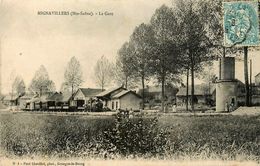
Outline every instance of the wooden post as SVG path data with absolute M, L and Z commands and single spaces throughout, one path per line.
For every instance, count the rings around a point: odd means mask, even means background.
M 252 104 L 252 97 L 253 93 L 252 86 L 252 59 L 250 59 L 250 77 L 249 81 L 250 89 L 250 102 L 249 103 L 251 107 Z
M 248 106 L 249 106 L 249 90 L 248 75 L 248 48 L 246 45 L 244 48 L 244 70 L 245 86 L 245 105 Z
M 190 110 L 189 109 L 188 104 L 189 106 L 189 67 L 187 70 L 187 78 L 186 82 L 187 80 L 186 85 L 186 111 Z

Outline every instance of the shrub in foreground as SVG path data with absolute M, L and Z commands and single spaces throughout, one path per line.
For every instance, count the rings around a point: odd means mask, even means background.
M 160 129 L 158 125 L 158 118 L 149 119 L 140 117 L 135 119 L 132 119 L 120 113 L 118 113 L 115 119 L 115 124 L 112 128 L 105 131 L 98 137 L 96 146 L 96 150 L 104 154 L 104 157 L 110 157 L 115 155 L 126 156 L 146 156 L 148 157 L 162 155 L 166 152 L 169 144 L 169 132 L 164 129 Z

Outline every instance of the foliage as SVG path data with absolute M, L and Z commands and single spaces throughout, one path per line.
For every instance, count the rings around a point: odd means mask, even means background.
M 5 113 L 0 115 L 0 149 L 1 155 L 12 157 L 20 156 L 31 157 L 70 157 L 93 158 L 112 158 L 147 157 L 152 158 L 157 157 L 169 159 L 210 159 L 215 160 L 219 159 L 226 160 L 249 160 L 260 161 L 260 127 L 260 116 L 234 116 L 230 115 L 210 116 L 175 116 L 167 115 L 159 117 L 157 122 L 150 119 L 154 116 L 149 116 L 141 119 L 135 116 L 133 119 L 122 118 L 116 127 L 114 117 L 110 116 L 99 116 L 77 115 L 67 116 L 32 113 L 21 114 Z M 157 153 L 155 148 L 150 147 L 145 139 L 148 139 L 150 144 L 156 144 L 152 142 L 155 138 L 165 138 L 169 131 L 169 138 L 167 135 L 167 145 L 164 144 L 164 140 L 156 139 L 165 146 L 159 148 Z M 130 144 L 143 154 L 133 153 L 122 155 L 131 151 Z M 164 134 L 161 136 L 157 135 L 162 129 Z M 114 133 L 117 128 L 121 133 Z M 129 149 L 123 148 L 124 143 Z M 150 129 L 153 124 L 156 129 Z M 144 134 L 143 140 L 139 134 Z M 126 136 L 130 138 L 127 140 L 123 140 Z M 132 136 L 130 133 L 138 134 Z M 109 147 L 109 142 L 113 143 Z M 115 149 L 115 145 L 120 149 Z M 152 131 L 150 134 L 146 131 Z M 106 135 L 110 133 L 115 135 Z M 124 128 L 129 130 L 121 130 Z M 119 140 L 116 140 L 116 135 Z M 154 152 L 153 154 L 148 151 Z
M 66 70 L 64 74 L 64 79 L 65 79 L 63 84 L 62 85 L 61 90 L 64 91 L 68 91 L 71 87 L 71 91 L 73 94 L 74 90 L 76 91 L 83 82 L 82 75 L 83 74 L 82 71 L 80 64 L 80 62 L 75 58 L 77 57 L 72 57 L 68 63 L 67 66 Z
M 24 81 L 20 76 L 17 76 L 12 84 L 12 87 L 13 91 L 12 89 L 13 93 L 14 93 L 18 95 L 22 95 L 24 94 L 26 89 Z
M 237 47 L 234 47 L 224 48 L 223 43 L 224 36 L 223 25 L 223 7 L 222 3 L 225 1 L 221 0 L 217 0 L 213 1 L 209 0 L 200 0 L 197 2 L 200 7 L 198 11 L 200 16 L 203 20 L 207 31 L 207 35 L 211 41 L 213 46 L 211 52 L 216 58 L 228 55 L 229 56 L 234 56 L 241 55 L 242 51 L 242 49 Z
M 113 74 L 112 66 L 108 59 L 104 56 L 102 56 L 97 62 L 94 69 L 94 78 L 98 86 L 100 86 L 103 91 L 106 86 L 109 86 L 112 80 L 112 72 Z
M 143 23 L 141 24 L 135 28 L 131 36 L 130 37 L 130 44 L 132 44 L 134 49 L 132 61 L 131 63 L 133 67 L 132 68 L 132 76 L 137 79 L 140 79 L 143 91 L 142 92 L 142 96 L 143 102 L 142 107 L 144 110 L 144 101 L 145 97 L 144 95 L 145 81 L 149 81 L 151 74 L 152 76 L 151 64 L 152 56 L 154 55 L 155 43 L 154 32 L 152 26 Z
M 180 27 L 176 17 L 178 17 L 174 13 L 173 9 L 164 5 L 157 9 L 152 17 L 150 22 L 154 32 L 155 44 L 154 53 L 151 59 L 151 70 L 155 77 L 160 83 L 162 87 L 162 110 L 164 110 L 165 85 L 167 80 L 171 80 L 171 82 L 178 82 L 179 75 L 182 69 L 180 61 L 180 51 L 179 47 L 180 31 Z
M 178 21 L 182 28 L 181 27 L 180 33 L 182 37 L 180 40 L 183 60 L 182 63 L 186 69 L 190 69 L 191 73 L 191 97 L 194 98 L 194 84 L 195 72 L 201 71 L 204 65 L 208 63 L 212 63 L 215 57 L 211 55 L 213 46 L 212 40 L 210 40 L 208 33 L 206 24 L 205 24 L 201 15 L 200 10 L 201 6 L 194 1 L 190 1 L 178 0 L 176 9 L 176 13 L 179 17 L 178 16 Z M 192 99 L 191 106 L 192 111 L 194 111 L 194 104 Z
M 128 115 L 121 112 L 116 115 L 115 124 L 113 128 L 105 131 L 104 132 L 99 139 L 100 149 L 107 151 L 109 157 L 114 154 L 118 154 L 126 157 L 130 155 L 136 156 L 147 155 L 155 156 L 156 155 L 163 155 L 167 148 L 168 139 L 169 133 L 165 130 L 158 127 L 158 118 L 149 119 L 141 118 L 134 119 L 130 119 Z
M 39 93 L 37 94 L 43 93 L 55 91 L 55 85 L 53 81 L 49 79 L 49 77 L 48 73 L 46 69 L 42 64 L 39 69 L 36 71 L 34 76 L 29 87 L 29 90 L 35 93 Z
M 116 63 L 113 68 L 113 73 L 114 79 L 115 79 L 117 84 L 122 85 L 124 84 L 124 87 L 127 88 L 132 88 L 136 87 L 136 83 L 137 81 L 133 76 L 133 58 L 134 58 L 133 54 L 134 48 L 132 44 L 128 42 L 125 42 L 119 50 L 118 53 L 116 61 Z
M 152 17 L 150 22 L 155 34 L 155 40 L 156 44 L 154 48 L 155 52 L 152 57 L 152 64 L 151 70 L 156 73 L 155 74 L 160 82 L 165 77 L 171 78 L 171 74 L 175 74 L 174 77 L 176 80 L 176 77 L 179 72 L 180 67 L 179 64 L 180 57 L 178 56 L 180 52 L 179 51 L 178 47 L 179 45 L 178 40 L 180 36 L 179 35 L 179 28 L 177 21 L 176 15 L 174 14 L 173 9 L 163 5 L 163 6 L 156 10 L 156 11 Z
M 141 24 L 135 28 L 131 36 L 130 37 L 130 42 L 133 46 L 134 51 L 133 54 L 132 62 L 133 68 L 132 66 L 133 71 L 133 75 L 138 78 L 145 79 L 143 80 L 148 80 L 151 73 L 150 72 L 149 68 L 150 63 L 149 63 L 151 58 L 154 53 L 154 45 L 155 47 L 154 38 L 154 33 L 152 28 L 151 25 L 148 25 L 143 23 Z

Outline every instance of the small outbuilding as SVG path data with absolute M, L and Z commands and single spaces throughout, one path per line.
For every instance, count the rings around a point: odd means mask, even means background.
M 102 92 L 96 96 L 97 98 L 102 100 L 105 107 L 107 107 L 112 110 L 117 110 L 121 109 L 126 110 L 140 110 L 141 96 L 136 93 L 136 92 L 128 90 L 122 87 L 118 87 L 116 88 L 110 89 L 106 91 Z
M 26 107 L 26 103 L 31 100 L 34 96 L 34 94 L 33 94 L 28 93 L 24 95 L 19 98 L 18 101 L 20 109 L 25 109 Z
M 141 96 L 134 92 L 129 90 L 125 90 L 113 96 L 109 102 L 108 107 L 112 109 L 112 110 L 116 110 L 120 109 L 125 110 L 139 110 L 140 108 L 140 104 L 142 100 L 141 101 Z
M 85 105 L 87 105 L 89 102 L 91 100 L 98 94 L 102 92 L 102 89 L 98 89 L 86 88 L 79 88 L 73 96 L 73 98 L 74 104 L 72 105 L 78 106 L 76 107 L 81 108 L 83 109 Z
M 216 92 L 216 89 L 215 84 L 211 84 L 210 86 L 205 84 L 194 85 L 194 103 L 197 104 L 214 104 Z M 177 103 L 178 106 L 184 106 L 186 102 L 187 98 L 187 88 L 185 87 L 181 87 L 176 95 Z M 188 101 L 189 105 L 191 102 L 191 86 L 189 86 Z
M 18 102 L 19 96 L 20 95 L 11 94 L 9 94 L 3 98 L 3 103 L 8 106 L 15 106 L 19 105 L 19 100 Z

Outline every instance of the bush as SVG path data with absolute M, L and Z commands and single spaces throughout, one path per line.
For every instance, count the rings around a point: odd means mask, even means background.
M 98 146 L 97 151 L 104 151 L 107 156 L 112 156 L 116 155 L 125 156 L 142 156 L 142 157 L 146 156 L 148 157 L 162 155 L 166 152 L 168 145 L 168 140 L 169 134 L 167 130 L 159 129 L 158 124 L 158 118 L 149 119 L 145 119 L 141 117 L 134 119 L 129 118 L 129 116 L 125 116 L 124 114 L 118 113 L 115 119 L 115 124 L 113 128 L 104 131 L 102 135 L 98 139 Z

